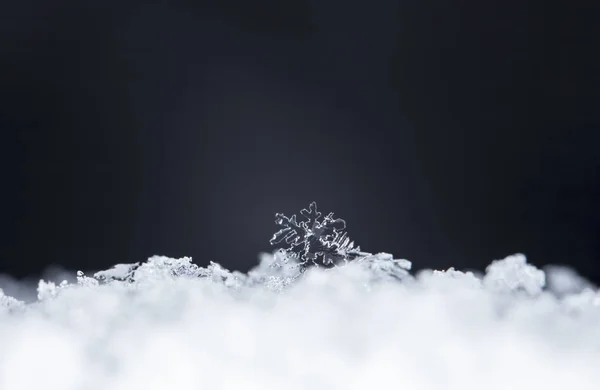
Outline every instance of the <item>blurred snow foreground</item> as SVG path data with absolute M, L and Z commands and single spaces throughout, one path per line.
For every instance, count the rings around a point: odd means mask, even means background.
M 121 264 L 88 277 L 79 271 L 76 284 L 39 281 L 37 302 L 25 303 L 0 293 L 0 389 L 91 389 L 383 389 L 600 389 L 600 293 L 570 269 L 555 267 L 545 272 L 527 263 L 523 254 L 492 262 L 483 276 L 457 270 L 409 272 L 412 263 L 384 253 L 371 254 L 354 247 L 344 234 L 345 223 L 329 215 L 319 223 L 316 205 L 301 213 L 309 220 L 301 223 L 277 213 L 275 222 L 283 228 L 272 238 L 272 243 L 285 242 L 290 247 L 261 255 L 259 264 L 248 273 L 232 272 L 212 262 L 206 267 L 197 266 L 188 258 L 176 259 L 156 256 L 141 264 Z

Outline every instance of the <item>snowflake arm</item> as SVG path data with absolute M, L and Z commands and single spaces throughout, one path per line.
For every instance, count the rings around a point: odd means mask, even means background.
M 299 244 L 304 237 L 305 233 L 305 229 L 297 223 L 296 219 L 296 215 L 292 215 L 292 217 L 288 218 L 284 215 L 280 213 L 277 213 L 275 223 L 284 227 L 274 234 L 270 241 L 271 245 L 278 244 L 285 240 L 287 244 L 295 245 Z
M 313 202 L 309 205 L 309 209 L 302 209 L 300 213 L 304 217 L 309 220 L 301 223 L 301 225 L 306 229 L 312 232 L 319 227 L 320 223 L 318 221 L 321 215 L 321 213 L 317 211 L 317 207 L 316 202 Z

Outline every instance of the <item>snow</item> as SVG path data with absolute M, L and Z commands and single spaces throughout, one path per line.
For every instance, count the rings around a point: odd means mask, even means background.
M 600 389 L 600 292 L 570 269 L 552 268 L 547 273 L 527 263 L 523 254 L 492 262 L 483 276 L 451 269 L 410 274 L 410 262 L 381 253 L 331 269 L 310 267 L 301 273 L 284 253 L 262 254 L 258 266 L 246 274 L 228 271 L 214 262 L 203 268 L 187 258 L 178 259 L 156 256 L 141 264 L 122 264 L 89 277 L 79 272 L 75 282 L 39 281 L 37 300 L 25 303 L 0 292 L 0 390 L 189 389 L 367 389 L 386 388 L 409 389 Z

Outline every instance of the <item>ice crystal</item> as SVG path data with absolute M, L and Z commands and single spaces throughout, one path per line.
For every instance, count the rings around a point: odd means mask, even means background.
M 102 271 L 94 273 L 94 277 L 100 281 L 106 282 L 115 281 L 123 281 L 132 282 L 134 277 L 135 272 L 139 267 L 141 263 L 137 262 L 132 264 L 116 264 L 111 268 L 107 270 Z
M 108 270 L 96 272 L 93 279 L 104 283 L 119 282 L 124 282 L 133 283 L 139 280 L 148 279 L 172 279 L 180 277 L 197 278 L 206 278 L 219 283 L 232 287 L 239 285 L 240 276 L 230 271 L 225 269 L 218 264 L 211 261 L 207 267 L 201 267 L 193 263 L 191 257 L 184 257 L 179 259 L 175 259 L 163 256 L 153 256 L 144 263 L 122 264 L 118 264 Z
M 299 259 L 300 264 L 307 265 L 311 263 L 315 265 L 331 266 L 371 254 L 361 251 L 359 246 L 355 246 L 345 232 L 346 224 L 344 220 L 334 217 L 334 213 L 330 213 L 320 220 L 321 213 L 317 211 L 316 202 L 312 202 L 307 209 L 302 209 L 300 213 L 306 220 L 298 223 L 295 214 L 288 218 L 283 214 L 277 212 L 275 222 L 282 228 L 271 237 L 270 244 L 275 245 L 284 242 L 290 246 L 284 250 L 289 254 Z

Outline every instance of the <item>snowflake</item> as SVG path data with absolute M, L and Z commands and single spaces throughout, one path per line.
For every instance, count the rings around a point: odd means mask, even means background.
M 296 257 L 301 265 L 306 266 L 310 264 L 318 265 L 331 266 L 367 255 L 369 253 L 361 252 L 360 247 L 354 245 L 345 231 L 346 224 L 343 219 L 335 218 L 333 212 L 326 215 L 320 222 L 321 213 L 317 211 L 316 202 L 312 202 L 308 209 L 304 209 L 299 213 L 307 220 L 298 222 L 295 214 L 289 218 L 280 213 L 276 214 L 275 224 L 283 227 L 271 237 L 270 244 L 275 245 L 284 242 L 290 246 L 285 251 L 290 255 Z

